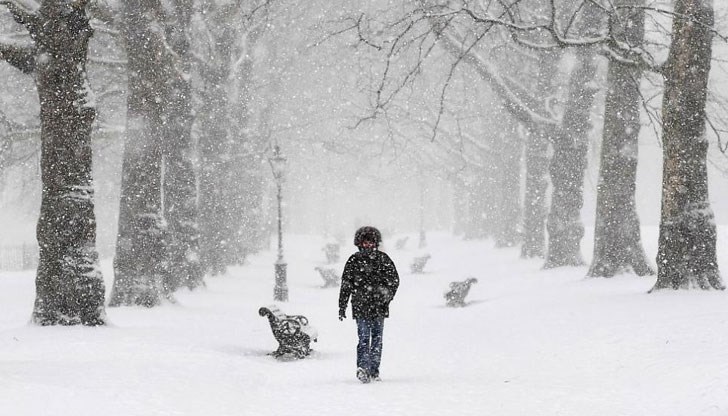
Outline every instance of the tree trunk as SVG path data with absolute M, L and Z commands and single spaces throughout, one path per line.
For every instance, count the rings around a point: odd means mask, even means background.
M 495 187 L 496 183 L 495 176 L 497 173 L 495 168 L 492 163 L 486 163 L 485 167 L 476 168 L 476 170 L 473 180 L 469 181 L 467 186 L 468 198 L 469 224 L 468 229 L 466 230 L 464 238 L 469 239 L 484 239 L 493 236 L 496 224 L 496 210 L 495 201 L 497 194 Z M 488 155 L 485 160 L 489 160 L 492 156 Z
M 244 57 L 235 74 L 236 83 L 232 87 L 234 94 L 230 101 L 230 111 L 237 115 L 232 122 L 234 127 L 230 130 L 230 155 L 224 167 L 225 182 L 224 191 L 226 211 L 229 220 L 225 222 L 235 225 L 229 227 L 228 248 L 225 259 L 226 265 L 241 265 L 260 240 L 259 230 L 262 219 L 263 182 L 261 172 L 262 161 L 261 156 L 265 150 L 256 140 L 256 135 L 251 133 L 249 104 L 252 98 L 253 59 L 250 53 L 244 53 Z M 245 49 L 252 48 L 260 33 L 247 33 Z M 264 111 L 266 124 L 268 111 Z
M 164 199 L 164 213 L 169 227 L 167 251 L 169 266 L 169 290 L 175 290 L 183 285 L 191 289 L 203 285 L 203 271 L 200 263 L 197 200 L 197 182 L 192 160 L 193 155 L 192 136 L 192 119 L 190 73 L 191 69 L 190 56 L 189 29 L 193 3 L 189 0 L 176 0 L 174 4 L 173 19 L 167 23 L 167 41 L 176 56 L 175 65 L 165 71 L 167 75 L 164 123 L 164 181 L 163 185 Z
M 499 169 L 497 203 L 498 211 L 495 238 L 496 247 L 514 247 L 520 240 L 518 228 L 521 215 L 520 187 L 521 171 L 521 156 L 523 149 L 523 141 L 518 132 L 517 123 L 508 116 L 504 114 L 502 119 L 506 122 L 499 130 L 503 133 L 499 135 L 497 142 L 501 152 L 496 162 Z
M 488 238 L 494 236 L 497 224 L 497 207 L 496 202 L 498 197 L 496 176 L 499 175 L 492 160 L 492 158 L 485 168 L 481 169 L 482 181 L 477 193 L 472 196 L 478 200 L 479 206 L 479 211 L 475 213 L 478 220 L 478 238 Z
M 96 113 L 88 98 L 89 88 L 86 70 L 88 44 L 93 32 L 84 8 L 73 4 L 54 0 L 44 0 L 36 17 L 38 25 L 30 32 L 37 46 L 35 72 L 37 89 L 40 99 L 42 200 L 37 229 L 40 257 L 36 280 L 36 296 L 32 321 L 41 325 L 103 325 L 105 320 L 104 299 L 105 292 L 96 249 L 96 224 L 93 199 L 91 129 Z
M 584 234 L 584 227 L 579 213 L 583 205 L 583 188 L 584 176 L 587 163 L 588 138 L 591 127 L 591 110 L 598 88 L 594 86 L 597 68 L 596 61 L 596 49 L 589 47 L 575 48 L 574 54 L 575 62 L 569 79 L 568 96 L 564 109 L 561 129 L 553 138 L 554 154 L 551 161 L 550 174 L 553 189 L 547 226 L 548 236 L 548 251 L 544 268 L 552 268 L 566 266 L 576 266 L 584 264 L 580 248 L 580 244 Z M 602 26 L 602 10 L 595 4 L 586 2 L 579 18 L 576 22 L 578 33 L 582 35 L 596 34 Z
M 453 234 L 457 236 L 464 236 L 468 228 L 467 217 L 468 219 L 467 196 L 465 180 L 459 175 L 452 179 L 453 192 Z
M 205 88 L 204 96 L 203 133 L 200 138 L 200 151 L 202 162 L 200 202 L 200 220 L 202 239 L 202 257 L 205 270 L 213 274 L 223 273 L 228 266 L 242 264 L 250 252 L 259 246 L 263 239 L 260 232 L 262 220 L 262 206 L 261 149 L 255 138 L 269 139 L 269 134 L 252 135 L 249 124 L 250 118 L 248 104 L 251 99 L 253 53 L 252 49 L 262 33 L 262 26 L 255 26 L 244 31 L 234 28 L 245 25 L 239 22 L 239 10 L 233 6 L 221 6 L 208 2 L 205 9 L 215 44 L 208 46 L 214 56 L 201 72 Z M 266 110 L 260 118 L 265 119 Z
M 238 226 L 233 229 L 232 241 L 227 252 L 226 265 L 239 265 L 243 264 L 248 255 L 260 248 L 261 234 L 261 224 L 263 220 L 262 204 L 263 198 L 263 180 L 260 170 L 262 164 L 260 156 L 253 149 L 249 141 L 254 138 L 249 137 L 240 137 L 235 142 L 234 148 L 239 148 L 241 156 L 235 158 L 229 167 L 229 174 L 238 179 L 227 189 L 229 212 L 234 222 Z
M 640 226 L 635 204 L 636 175 L 638 159 L 638 140 L 640 129 L 640 88 L 641 70 L 634 66 L 627 65 L 617 60 L 610 60 L 607 78 L 607 92 L 605 102 L 604 125 L 601 150 L 594 242 L 594 254 L 588 277 L 609 277 L 630 270 L 641 276 L 654 273 L 646 258 L 642 245 Z M 642 47 L 644 36 L 644 9 L 620 8 L 611 20 L 611 30 L 615 37 L 636 49 Z M 614 7 L 644 5 L 644 0 L 618 0 Z
M 548 251 L 544 268 L 552 268 L 566 266 L 576 266 L 584 264 L 580 250 L 580 242 L 584 234 L 584 227 L 580 217 L 580 211 L 583 205 L 583 185 L 588 145 L 588 134 L 591 128 L 590 112 L 597 89 L 593 87 L 596 71 L 596 55 L 593 49 L 585 48 L 575 50 L 576 65 L 571 75 L 569 89 L 569 97 L 566 104 L 561 133 L 553 141 L 554 152 L 549 169 L 552 186 L 551 208 L 549 213 L 547 225 L 548 237 Z
M 126 139 L 124 151 L 117 241 L 114 262 L 115 279 L 109 306 L 136 305 L 152 307 L 160 304 L 171 292 L 167 286 L 166 241 L 166 225 L 162 216 L 161 181 L 161 141 L 163 133 L 162 110 L 164 103 L 164 60 L 168 58 L 160 33 L 152 29 L 163 24 L 154 18 L 161 15 L 154 2 L 146 0 L 124 0 L 128 65 L 128 86 Z
M 199 140 L 199 149 L 201 161 L 199 206 L 200 210 L 199 222 L 201 235 L 200 248 L 202 265 L 205 272 L 215 275 L 224 273 L 226 269 L 225 254 L 227 247 L 227 234 L 225 229 L 226 223 L 223 219 L 225 211 L 223 200 L 224 196 L 219 177 L 223 163 L 220 159 L 227 137 L 227 132 L 222 121 L 227 119 L 226 114 L 227 101 L 222 90 L 222 85 L 211 87 L 213 91 L 206 91 L 204 109 L 201 116 L 202 133 Z
M 525 159 L 526 176 L 523 206 L 523 243 L 521 249 L 521 257 L 525 258 L 544 257 L 546 252 L 546 209 L 548 182 L 549 148 L 552 128 L 542 123 L 532 121 L 524 125 L 528 133 L 526 140 Z M 561 51 L 539 52 L 535 65 L 535 98 L 541 101 L 547 108 L 549 103 L 555 100 L 556 94 L 556 84 L 554 80 L 558 70 L 558 63 L 561 56 Z
M 226 270 L 230 238 L 230 230 L 233 226 L 226 205 L 228 179 L 240 180 L 240 178 L 229 178 L 225 176 L 225 158 L 231 154 L 230 132 L 229 101 L 225 83 L 230 77 L 233 43 L 233 30 L 224 28 L 216 39 L 215 48 L 216 59 L 212 60 L 201 72 L 204 89 L 202 93 L 202 108 L 199 119 L 201 130 L 199 141 L 199 152 L 201 161 L 199 206 L 200 242 L 200 250 L 203 270 L 213 275 L 223 274 Z M 217 16 L 208 11 L 207 16 Z
M 716 227 L 708 196 L 707 157 L 708 144 L 705 125 L 705 112 L 707 88 L 712 54 L 712 35 L 714 16 L 712 0 L 676 0 L 670 49 L 665 68 L 665 90 L 663 100 L 663 161 L 662 206 L 657 259 L 658 271 L 657 281 L 652 290 L 669 288 L 676 289 L 724 289 L 716 258 Z
M 548 154 L 549 143 L 543 129 L 529 130 L 526 144 L 525 155 L 526 174 L 523 215 L 523 244 L 521 248 L 521 257 L 525 258 L 544 257 L 545 249 L 546 200 L 548 184 L 547 174 L 549 161 Z

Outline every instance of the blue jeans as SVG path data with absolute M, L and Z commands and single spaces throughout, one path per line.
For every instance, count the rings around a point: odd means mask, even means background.
M 358 335 L 357 356 L 357 367 L 366 370 L 371 377 L 379 377 L 379 368 L 381 360 L 384 318 L 369 318 L 367 319 L 357 319 L 357 331 Z

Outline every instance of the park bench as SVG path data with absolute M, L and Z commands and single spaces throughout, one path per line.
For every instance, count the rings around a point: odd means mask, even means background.
M 325 254 L 328 264 L 332 264 L 338 262 L 340 257 L 340 244 L 336 243 L 328 243 L 324 246 L 323 250 Z
M 317 333 L 315 329 L 308 324 L 308 320 L 305 316 L 299 315 L 287 315 L 281 312 L 279 308 L 274 305 L 259 308 L 259 315 L 267 317 L 274 336 L 279 345 L 278 349 L 270 354 L 277 358 L 304 358 L 309 355 L 312 350 L 310 346 L 311 341 L 317 342 Z
M 398 250 L 401 250 L 405 248 L 407 242 L 409 237 L 407 236 L 396 240 L 395 244 L 395 248 Z
M 423 270 L 426 264 L 430 258 L 431 257 L 428 253 L 427 255 L 419 257 L 414 258 L 412 263 L 410 266 L 411 272 L 415 274 L 419 274 L 423 273 Z
M 444 294 L 446 301 L 446 305 L 450 307 L 465 307 L 465 298 L 469 292 L 471 285 L 478 282 L 476 278 L 469 278 L 463 281 L 456 281 L 450 283 L 450 290 Z
M 329 268 L 315 267 L 315 270 L 318 271 L 324 281 L 323 288 L 336 287 L 340 286 L 340 277 L 335 268 Z

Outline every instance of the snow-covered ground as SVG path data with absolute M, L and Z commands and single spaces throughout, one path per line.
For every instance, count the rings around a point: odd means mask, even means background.
M 279 305 L 285 313 L 306 315 L 320 335 L 312 358 L 284 363 L 266 355 L 277 347 L 266 319 L 257 315 L 258 308 L 272 303 L 274 252 L 263 252 L 224 276 L 208 279 L 206 290 L 179 293 L 178 304 L 152 309 L 108 308 L 108 328 L 58 327 L 40 328 L 28 324 L 34 296 L 33 272 L 0 274 L 0 415 L 124 415 L 272 415 L 378 415 L 560 415 L 707 416 L 728 415 L 728 293 L 695 291 L 646 294 L 655 280 L 628 275 L 610 279 L 585 279 L 586 267 L 543 271 L 540 261 L 521 261 L 518 249 L 494 249 L 489 241 L 463 241 L 445 234 L 429 233 L 427 249 L 433 255 L 424 275 L 411 275 L 408 265 L 419 249 L 394 250 L 393 238 L 385 249 L 398 265 L 402 283 L 386 326 L 381 382 L 363 385 L 355 379 L 355 324 L 337 321 L 338 289 L 324 289 L 314 267 L 324 263 L 323 240 L 318 237 L 291 235 L 285 240 L 291 301 Z M 478 278 L 463 309 L 445 308 L 443 295 L 450 281 L 464 279 L 470 275 Z M 645 229 L 647 250 L 654 259 L 655 228 Z M 112 272 L 105 261 L 105 276 L 110 289 Z M 590 254 L 588 237 L 583 252 Z

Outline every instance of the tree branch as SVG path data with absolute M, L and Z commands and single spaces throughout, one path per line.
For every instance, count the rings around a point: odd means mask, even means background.
M 87 10 L 90 18 L 93 18 L 110 25 L 117 26 L 121 24 L 119 17 L 121 13 L 113 8 L 110 4 L 103 0 L 91 0 L 87 2 Z
M 0 43 L 0 58 L 26 74 L 32 73 L 35 69 L 35 47 L 14 45 L 4 43 Z
M 0 0 L 0 5 L 5 5 L 12 15 L 15 21 L 20 24 L 25 26 L 32 33 L 31 29 L 36 23 L 38 18 L 36 13 L 30 10 L 20 3 L 14 0 Z
M 555 127 L 560 126 L 560 121 L 546 115 L 544 109 L 535 109 L 528 105 L 526 101 L 534 103 L 538 100 L 528 97 L 525 91 L 516 92 L 511 89 L 506 81 L 498 73 L 497 69 L 481 57 L 473 53 L 463 53 L 458 45 L 457 40 L 453 39 L 452 35 L 445 33 L 440 38 L 442 46 L 450 53 L 461 58 L 463 62 L 468 63 L 491 87 L 501 99 L 513 117 L 522 122 L 528 124 L 547 124 Z

